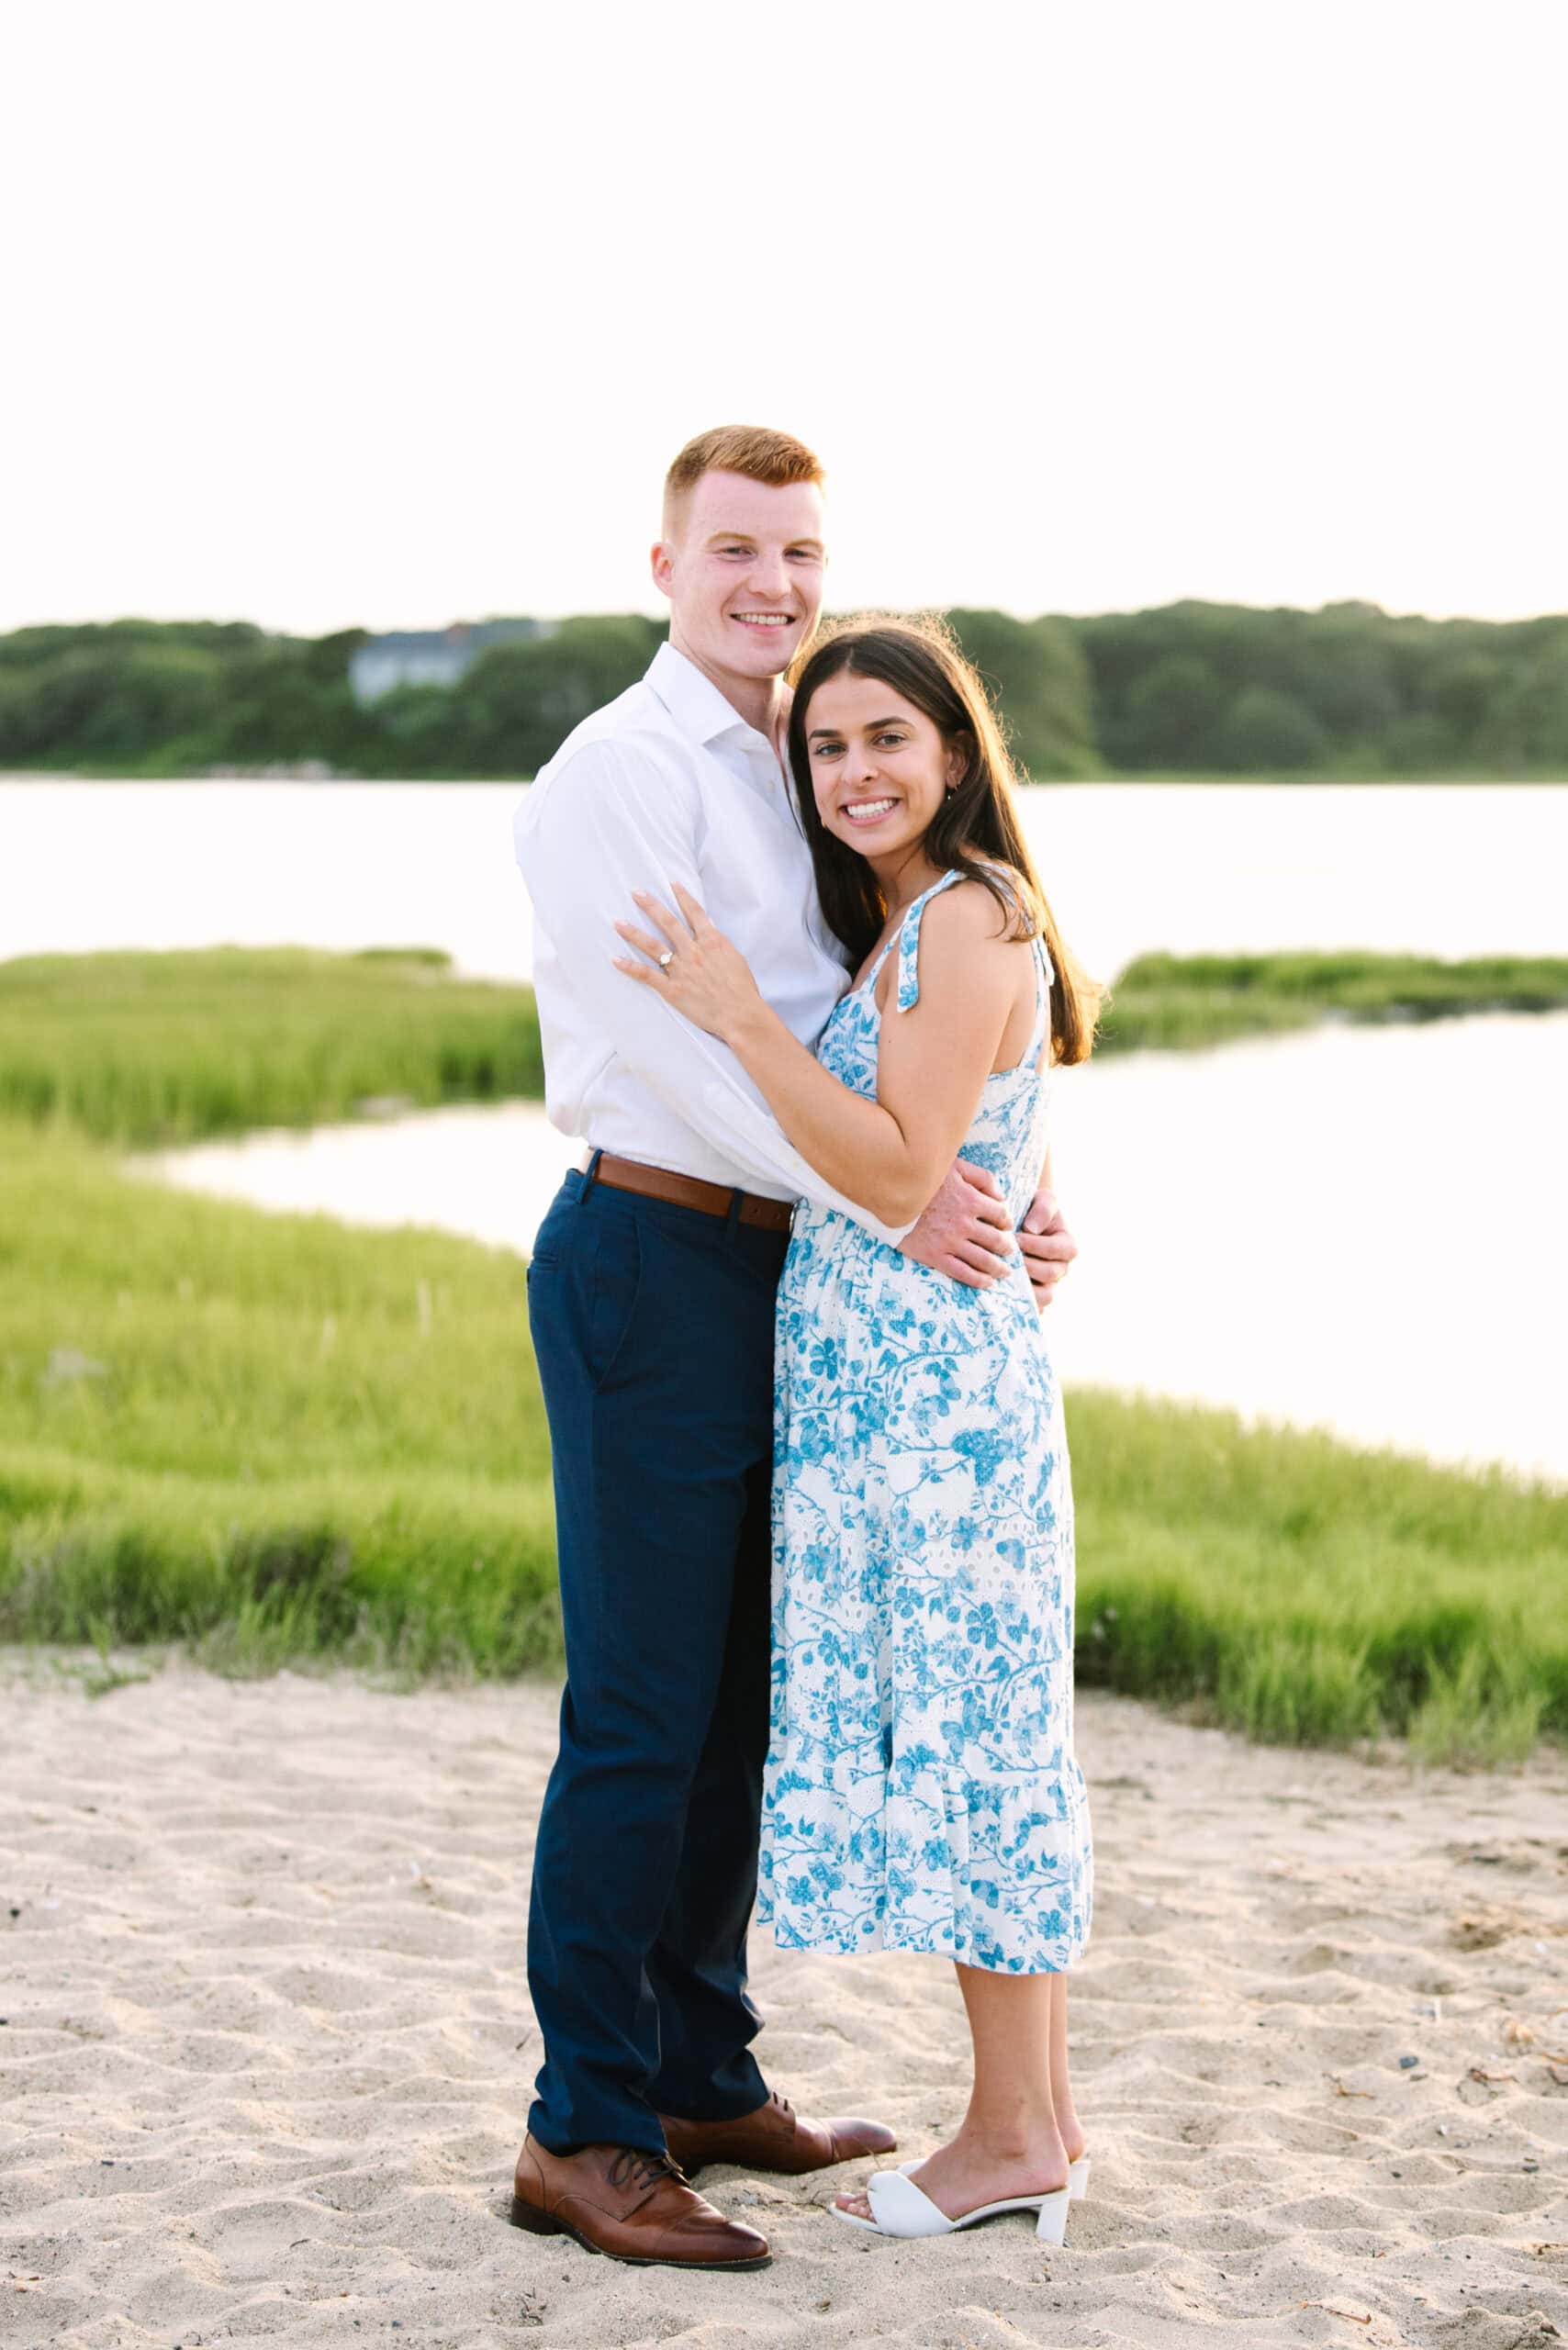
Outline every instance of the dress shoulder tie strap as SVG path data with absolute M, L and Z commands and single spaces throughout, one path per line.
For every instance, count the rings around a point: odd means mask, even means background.
M 1048 1044 L 1050 1035 L 1050 1010 L 1049 992 L 1054 976 L 1053 967 L 1043 939 L 1036 935 L 1031 942 L 1036 978 L 1036 1002 L 1035 1020 L 1028 1043 L 1020 1059 L 1020 1065 L 1037 1066 L 1042 1049 Z
M 919 994 L 918 948 L 921 922 L 924 909 L 931 900 L 951 885 L 965 878 L 956 869 L 951 869 L 913 902 L 905 913 L 898 936 L 898 957 L 896 1006 L 899 1011 L 908 1011 L 917 1002 Z

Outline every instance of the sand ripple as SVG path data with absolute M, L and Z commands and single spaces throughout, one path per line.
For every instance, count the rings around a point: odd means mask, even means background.
M 522 1972 L 532 1822 L 554 1745 L 554 1694 L 540 1686 L 390 1695 L 346 1676 L 232 1684 L 177 1664 L 93 1701 L 54 1659 L 9 1651 L 0 1676 L 6 1762 L 0 1807 L 0 2341 L 79 2350 L 404 2342 L 445 2350 L 536 2341 L 597 2350 L 877 2342 L 914 2350 L 1184 2350 L 1222 2333 L 1241 2350 L 1319 2342 L 1439 2350 L 1547 2350 L 1568 2338 L 1568 1785 L 1560 1756 L 1512 1776 L 1412 1775 L 1404 1763 L 1256 1751 L 1113 1699 L 1082 1701 L 1082 1746 L 1095 1806 L 1099 1890 L 1093 1945 L 1075 1988 L 1078 2076 L 1096 2158 L 1093 2193 L 1058 2254 L 1008 2221 L 941 2246 L 887 2244 L 841 2232 L 816 2209 L 851 2172 L 797 2181 L 711 2171 L 703 2188 L 771 2235 L 775 2266 L 748 2278 L 635 2271 L 511 2232 L 501 2217 L 539 2048 Z M 957 1993 L 941 1964 L 881 1955 L 849 1963 L 777 1953 L 759 1935 L 755 1962 L 769 2076 L 807 2109 L 880 2112 L 919 2153 L 957 2122 L 966 2068 Z

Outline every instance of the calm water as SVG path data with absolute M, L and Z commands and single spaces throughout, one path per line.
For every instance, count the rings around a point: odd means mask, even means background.
M 1561 1210 L 1568 1015 L 1537 1020 L 1490 1018 L 1419 1029 L 1327 1031 L 1206 1055 L 1127 1057 L 1062 1076 L 1057 1088 L 1057 1178 L 1084 1254 L 1050 1320 L 1065 1374 L 1212 1400 L 1458 1460 L 1495 1460 L 1568 1479 L 1561 1333 L 1568 1317 L 1568 1223 Z M 1502 787 L 1114 787 L 1030 792 L 1025 821 L 1065 930 L 1089 968 L 1107 977 L 1138 951 L 1354 946 L 1444 954 L 1567 952 L 1568 789 Z M 532 968 L 526 900 L 510 857 L 510 822 L 519 787 L 72 784 L 0 781 L 0 953 L 237 943 L 437 944 L 472 972 L 517 978 Z M 371 1223 L 424 1222 L 525 1249 L 571 1149 L 534 1109 L 442 1112 L 393 1123 L 201 1148 L 167 1164 L 175 1180 L 280 1207 L 309 1207 Z
M 1203 1054 L 1127 1057 L 1058 1075 L 1055 1098 L 1056 1177 L 1083 1254 L 1050 1313 L 1050 1341 L 1063 1375 L 1214 1402 L 1456 1460 L 1495 1460 L 1568 1481 L 1568 1415 L 1561 1370 L 1561 1335 L 1568 1315 L 1568 1221 L 1561 1213 L 1563 1101 L 1568 1100 L 1568 1013 L 1536 1019 L 1498 1015 L 1420 1028 L 1338 1028 Z M 339 1127 L 205 1147 L 151 1163 L 174 1181 L 281 1209 L 318 1209 L 368 1224 L 430 1224 L 526 1251 L 574 1147 L 552 1130 L 537 1107 L 436 1111 L 380 1126 Z
M 517 785 L 94 784 L 0 780 L 0 954 L 218 944 L 436 945 L 475 973 L 525 978 L 532 967 L 529 912 L 510 845 Z M 1561 877 L 1568 870 L 1568 789 L 1550 787 L 1061 787 L 1025 794 L 1027 828 L 1064 932 L 1088 968 L 1106 979 L 1137 951 L 1351 946 L 1441 954 L 1562 952 L 1568 940 Z

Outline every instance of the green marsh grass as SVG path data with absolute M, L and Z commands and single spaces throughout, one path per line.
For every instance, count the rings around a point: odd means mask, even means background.
M 1172 1702 L 1196 1701 L 1215 1720 L 1272 1743 L 1341 1744 L 1382 1731 L 1411 1736 L 1418 1751 L 1457 1759 L 1504 1759 L 1527 1750 L 1540 1732 L 1568 1736 L 1568 1494 L 1491 1471 L 1473 1475 L 1388 1452 L 1358 1450 L 1318 1432 L 1243 1425 L 1232 1415 L 1100 1391 L 1074 1390 L 1068 1399 L 1068 1425 L 1079 1511 L 1079 1672 L 1082 1680 Z
M 67 1133 L 0 1128 L 0 1632 L 12 1638 L 226 1640 L 240 1652 L 343 1652 L 430 1669 L 445 1659 L 482 1672 L 511 1672 L 558 1654 L 547 1440 L 527 1336 L 523 1267 L 516 1257 L 433 1233 L 361 1234 L 321 1217 L 276 1219 L 127 1179 L 111 1149 Z
M 295 1125 L 348 1116 L 369 1099 L 412 1105 L 542 1095 L 543 1062 L 532 990 L 454 978 L 443 953 L 421 948 L 340 955 L 300 949 L 228 949 L 27 957 L 0 963 L 0 1115 L 62 1120 L 89 1134 L 140 1146 L 194 1139 L 264 1125 Z
M 229 950 L 0 963 L 0 1639 L 94 1644 L 102 1662 L 127 1644 L 178 1640 L 224 1670 L 252 1672 L 318 1656 L 420 1673 L 507 1674 L 560 1661 L 546 1430 L 527 1337 L 523 1266 L 514 1256 L 433 1232 L 372 1233 L 168 1192 L 121 1172 L 119 1147 L 347 1114 L 371 1096 L 425 1102 L 539 1092 L 539 1042 L 530 991 L 455 980 L 438 954 Z M 1568 1495 L 1351 1449 L 1308 1432 L 1245 1428 L 1231 1415 L 1078 1389 L 1068 1402 L 1079 1516 L 1079 1669 L 1083 1681 L 1185 1706 L 1258 1739 L 1313 1744 L 1397 1732 L 1418 1756 L 1499 1762 L 1568 1731 Z M 1235 1032 L 1328 1016 L 1414 1017 L 1508 1001 L 1541 1009 L 1568 994 L 1568 964 L 1436 965 L 1347 957 L 1146 958 L 1123 978 L 1109 1044 L 1128 1045 L 1128 1011 L 1164 1004 L 1170 1043 L 1210 1043 L 1222 1013 Z
M 10 1125 L 0 1136 L 0 1638 L 121 1646 L 177 1639 L 224 1669 L 252 1672 L 314 1656 L 482 1676 L 555 1665 L 559 1653 L 546 1430 L 526 1332 L 524 1268 L 512 1255 L 432 1232 L 356 1232 L 322 1218 L 273 1216 L 127 1179 L 112 1149 L 71 1134 Z M 1311 1433 L 1246 1429 L 1231 1416 L 1085 1389 L 1068 1406 L 1079 1515 L 1079 1666 L 1082 1680 L 1176 1704 L 1268 1741 L 1339 1744 L 1378 1732 L 1408 1733 L 1421 1754 L 1500 1760 L 1568 1729 L 1568 1496 L 1352 1449 Z
M 529 988 L 457 979 L 438 949 L 380 949 L 349 957 L 304 949 L 229 949 L 29 957 L 0 963 L 0 1115 L 57 1122 L 124 1145 L 156 1146 L 270 1125 L 295 1125 L 350 1116 L 368 1101 L 419 1105 L 543 1095 L 543 1065 L 534 1001 Z M 1447 965 L 1413 958 L 1346 954 L 1216 957 L 1141 957 L 1116 981 L 1097 1050 L 1210 1046 L 1236 1036 L 1297 1029 L 1334 1016 L 1392 1021 L 1498 1007 L 1537 1011 L 1568 1005 L 1568 960 L 1490 960 Z
M 1490 1011 L 1538 1013 L 1568 1008 L 1568 958 L 1489 957 L 1446 962 L 1435 958 L 1347 951 L 1342 952 L 1179 957 L 1161 953 L 1136 957 L 1114 980 L 1095 1048 L 1100 1051 L 1208 1047 L 1244 1035 L 1279 1033 L 1338 1018 L 1367 1024 L 1428 1020 Z

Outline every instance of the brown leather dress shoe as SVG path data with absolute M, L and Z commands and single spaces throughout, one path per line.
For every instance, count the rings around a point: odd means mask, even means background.
M 865 2120 L 837 2118 L 817 2123 L 796 2114 L 788 2100 L 775 2093 L 754 2112 L 732 2121 L 697 2121 L 659 2115 L 668 2151 L 684 2173 L 693 2175 L 706 2165 L 722 2162 L 756 2169 L 799 2175 L 856 2158 L 891 2153 L 898 2145 L 894 2133 L 883 2124 Z
M 678 2166 L 666 2157 L 640 2149 L 594 2143 L 566 2157 L 554 2154 L 529 2136 L 518 2158 L 510 2218 L 513 2224 L 541 2235 L 567 2234 L 587 2250 L 635 2265 L 663 2265 L 708 2269 L 747 2270 L 769 2265 L 769 2245 L 762 2233 L 729 2220 L 688 2186 Z

